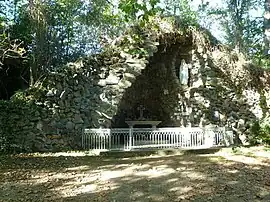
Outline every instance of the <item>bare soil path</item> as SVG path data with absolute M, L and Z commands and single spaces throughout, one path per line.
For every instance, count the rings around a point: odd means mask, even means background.
M 209 154 L 187 153 L 189 154 L 153 155 L 136 156 L 127 157 L 123 154 L 119 155 L 101 156 L 87 156 L 77 153 L 63 156 L 34 154 L 30 155 L 0 156 L 0 202 L 23 201 L 35 202 L 50 201 L 107 202 L 123 202 L 136 201 L 140 202 L 155 201 L 195 201 L 202 202 L 207 201 L 222 202 L 226 201 L 230 202 L 255 201 L 270 201 L 270 151 L 258 151 L 260 155 L 252 150 L 252 156 L 250 151 L 234 154 L 229 151 L 221 151 L 217 153 Z

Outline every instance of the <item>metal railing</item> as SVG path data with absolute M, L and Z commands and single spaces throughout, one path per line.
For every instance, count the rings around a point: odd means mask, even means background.
M 159 128 L 155 129 L 151 128 L 125 128 L 103 129 L 85 129 L 82 136 L 82 148 L 85 150 L 100 150 L 104 151 L 117 150 L 135 150 L 155 148 L 180 148 L 193 149 L 208 148 L 220 146 L 228 146 L 233 143 L 233 138 L 231 133 L 227 133 L 224 127 L 202 128 L 197 127 L 187 128 L 180 128 L 176 127 L 174 128 Z

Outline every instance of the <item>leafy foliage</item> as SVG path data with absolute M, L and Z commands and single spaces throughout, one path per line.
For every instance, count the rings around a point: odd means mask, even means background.
M 134 22 L 139 19 L 141 18 L 147 21 L 149 18 L 149 16 L 153 16 L 160 12 L 162 10 L 156 5 L 161 2 L 158 0 L 139 1 L 135 0 L 121 0 L 118 7 L 122 11 L 123 15 L 124 18 L 126 22 Z
M 174 16 L 178 18 L 179 22 L 181 27 L 186 27 L 191 26 L 198 25 L 198 13 L 193 9 L 192 8 L 190 4 L 190 1 L 186 0 L 165 0 L 164 3 L 166 5 L 164 13 L 166 14 L 164 15 Z
M 251 128 L 251 133 L 250 142 L 253 144 L 261 144 L 259 143 L 270 145 L 270 117 L 268 116 L 259 121 L 254 122 L 254 123 Z

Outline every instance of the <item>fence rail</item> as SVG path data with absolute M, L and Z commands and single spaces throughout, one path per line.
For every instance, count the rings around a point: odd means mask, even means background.
M 220 146 L 228 146 L 233 143 L 233 138 L 231 133 L 227 133 L 224 127 L 202 128 L 197 127 L 189 128 L 178 128 L 159 128 L 155 129 L 151 128 L 132 128 L 130 129 L 126 128 L 104 129 L 85 129 L 82 136 L 82 145 L 83 149 L 88 150 L 100 150 L 104 151 L 117 150 L 135 150 L 155 148 L 180 148 L 193 149 L 208 148 Z

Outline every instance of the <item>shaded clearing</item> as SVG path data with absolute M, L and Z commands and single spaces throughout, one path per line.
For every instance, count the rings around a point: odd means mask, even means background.
M 236 155 L 226 152 L 222 152 L 214 154 L 198 154 L 194 153 L 166 155 L 162 156 L 137 156 L 126 157 L 119 154 L 115 156 L 99 156 L 95 157 L 87 156 L 61 156 L 57 157 L 49 156 L 4 156 L 0 157 L 0 201 L 116 201 L 202 201 L 270 201 L 270 162 L 269 158 L 261 157 L 255 157 L 242 154 Z

